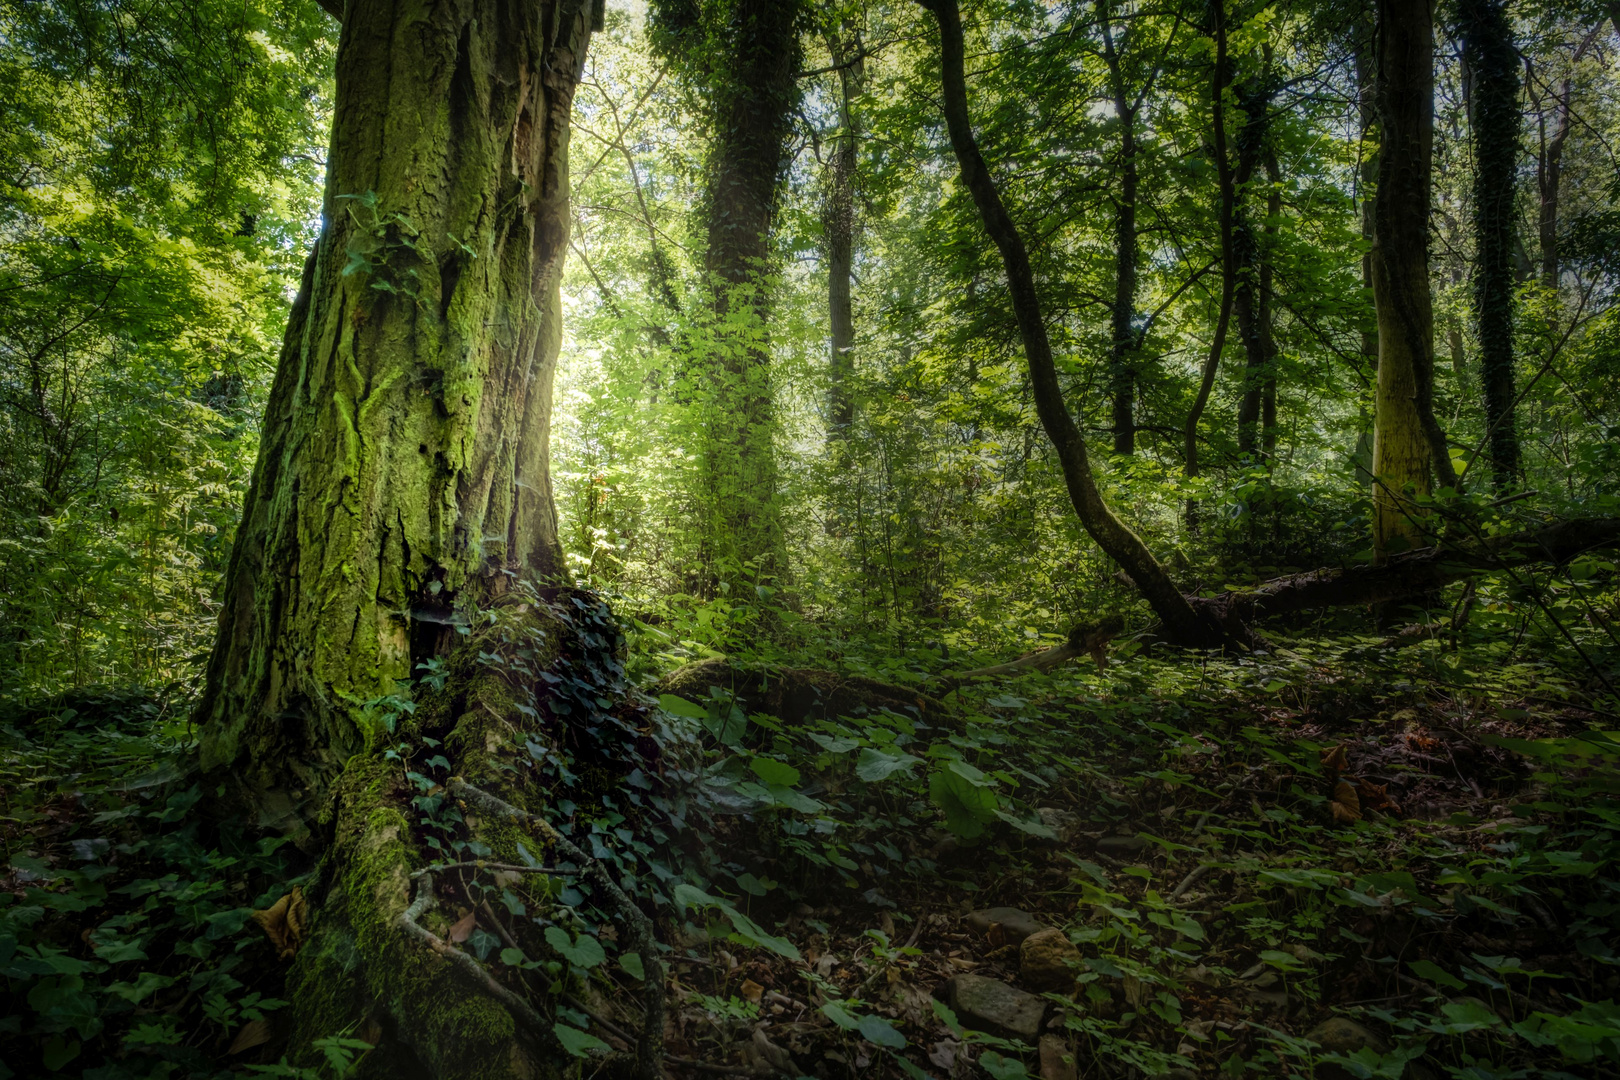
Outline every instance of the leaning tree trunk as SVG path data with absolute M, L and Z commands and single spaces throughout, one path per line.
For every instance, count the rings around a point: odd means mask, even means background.
M 1405 0 L 1379 0 L 1377 94 L 1382 128 L 1371 271 L 1378 326 L 1378 369 L 1374 426 L 1374 548 L 1379 555 L 1425 544 L 1421 499 L 1430 493 L 1431 469 L 1438 470 L 1443 481 L 1454 483 L 1448 454 L 1432 410 L 1433 317 L 1428 268 L 1428 244 L 1433 134 L 1433 21 L 1428 3 Z
M 551 385 L 560 339 L 559 275 L 568 229 L 567 143 L 572 95 L 583 60 L 590 15 L 576 2 L 349 0 L 337 62 L 337 93 L 321 233 L 293 308 L 265 419 L 261 448 L 227 573 L 218 636 L 199 709 L 205 767 L 224 771 L 263 820 L 297 831 L 366 733 L 359 703 L 390 693 L 421 662 L 443 651 L 461 610 L 500 594 L 510 573 L 541 579 L 563 571 L 547 467 Z
M 1515 277 L 1515 200 L 1521 124 L 1519 98 L 1518 55 L 1503 0 L 1463 0 L 1458 5 L 1458 19 L 1463 37 L 1464 59 L 1471 72 L 1470 121 L 1474 154 L 1473 211 L 1476 248 L 1473 299 L 1480 354 L 1480 372 L 1488 434 L 1487 449 L 1496 488 L 1512 486 L 1520 472 L 1520 455 L 1515 416 L 1513 317 Z
M 1164 624 L 1168 637 L 1187 646 L 1212 647 L 1229 643 L 1215 623 L 1199 617 L 1140 538 L 1115 515 L 1102 496 L 1091 469 L 1087 445 L 1064 400 L 1024 240 L 1007 211 L 973 135 L 966 91 L 963 36 L 957 0 L 919 0 L 935 17 L 940 31 L 943 107 L 953 151 L 987 232 L 999 249 L 1007 276 L 1010 296 L 1024 348 L 1037 414 L 1057 453 L 1070 499 L 1084 528 L 1105 552 L 1127 572 Z

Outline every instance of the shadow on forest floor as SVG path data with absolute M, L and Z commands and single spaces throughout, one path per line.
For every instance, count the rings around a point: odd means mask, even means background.
M 632 843 L 625 815 L 575 811 L 574 833 L 640 853 L 644 894 L 658 904 L 670 975 L 666 1040 L 671 1074 L 1058 1078 L 1229 1075 L 1488 1078 L 1611 1075 L 1620 1062 L 1620 869 L 1620 743 L 1554 668 L 1540 660 L 1467 664 L 1436 646 L 1392 652 L 1343 641 L 1291 646 L 1241 662 L 1133 658 L 1101 674 L 1077 666 L 948 697 L 954 712 L 929 724 L 903 710 L 784 723 L 742 710 L 722 688 L 696 701 L 664 696 L 663 714 L 702 755 L 685 771 L 692 810 L 664 844 Z M 0 1032 L 0 1075 L 183 1076 L 334 1074 L 381 1035 L 364 1027 L 333 1033 L 325 1065 L 281 1066 L 282 962 L 251 918 L 300 880 L 275 841 L 241 839 L 198 820 L 199 789 L 186 778 L 190 733 L 163 699 L 134 696 L 104 706 L 36 715 L 6 729 L 2 830 L 10 862 L 0 890 L 0 968 L 8 994 Z M 640 1021 L 633 963 L 608 964 L 616 934 L 579 894 L 564 890 L 563 949 L 547 969 L 571 995 L 558 1008 L 608 1048 L 621 1049 Z M 493 908 L 467 904 L 460 938 L 495 970 L 526 959 L 497 952 Z

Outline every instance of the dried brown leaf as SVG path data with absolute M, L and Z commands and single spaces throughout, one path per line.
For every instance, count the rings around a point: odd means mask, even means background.
M 269 1042 L 272 1036 L 272 1030 L 268 1021 L 263 1018 L 247 1022 L 240 1030 L 227 1051 L 228 1055 L 234 1055 Z
M 252 911 L 252 917 L 264 930 L 282 960 L 291 960 L 307 938 L 308 922 L 307 905 L 300 886 L 295 886 L 289 893 L 284 895 L 269 908 Z
M 1353 823 L 1362 817 L 1360 802 L 1355 786 L 1345 779 L 1339 779 L 1335 785 L 1330 807 L 1333 818 L 1336 823 L 1345 824 Z
M 450 941 L 458 944 L 466 941 L 477 926 L 476 912 L 469 910 L 464 916 L 451 926 L 447 935 Z
M 1322 768 L 1336 772 L 1342 772 L 1348 768 L 1347 749 L 1344 744 L 1329 748 L 1323 748 L 1320 752 Z
M 757 1003 L 761 1000 L 764 990 L 763 986 L 750 979 L 741 983 L 740 994 L 745 1000 L 751 1003 Z

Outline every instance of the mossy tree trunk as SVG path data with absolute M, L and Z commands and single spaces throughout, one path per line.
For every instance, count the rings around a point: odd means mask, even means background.
M 1455 483 L 1444 439 L 1433 416 L 1433 319 L 1428 250 L 1433 136 L 1434 49 L 1432 11 L 1426 1 L 1378 0 L 1377 94 L 1381 134 L 1371 267 L 1378 326 L 1378 360 L 1373 457 L 1374 548 L 1381 555 L 1425 544 L 1421 499 L 1431 492 L 1431 477 L 1438 471 L 1443 483 Z
M 1157 75 L 1157 68 L 1148 75 L 1134 100 L 1128 88 L 1121 53 L 1115 42 L 1112 25 L 1113 14 L 1109 0 L 1097 0 L 1097 15 L 1104 48 L 1103 56 L 1108 72 L 1108 87 L 1120 127 L 1117 188 L 1114 195 L 1115 287 L 1110 312 L 1110 341 L 1109 374 L 1112 403 L 1111 420 L 1114 453 L 1129 455 L 1135 454 L 1135 423 L 1136 359 L 1143 340 L 1136 307 L 1139 284 L 1139 241 L 1137 219 L 1139 184 L 1138 114 Z
M 779 576 L 786 564 L 776 453 L 776 419 L 770 353 L 772 238 L 786 167 L 802 52 L 799 37 L 804 9 L 797 0 L 660 0 L 652 6 L 655 44 L 674 61 L 705 102 L 710 141 L 703 209 L 705 275 L 712 294 L 711 323 L 689 341 L 687 399 L 698 407 L 684 435 L 695 456 L 700 574 L 692 585 L 701 595 L 712 595 L 721 582 L 750 566 L 759 577 Z
M 218 635 L 199 712 L 205 767 L 224 772 L 265 824 L 300 832 L 345 761 L 364 744 L 360 703 L 393 691 L 418 663 L 447 649 L 460 611 L 498 596 L 513 573 L 542 579 L 563 572 L 548 471 L 551 383 L 560 340 L 559 276 L 568 228 L 567 147 L 572 100 L 594 11 L 577 0 L 348 0 L 337 61 L 336 101 L 321 233 L 293 309 L 265 418 L 262 444 L 228 570 Z

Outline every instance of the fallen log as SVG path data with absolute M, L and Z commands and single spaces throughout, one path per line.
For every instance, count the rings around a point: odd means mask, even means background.
M 1251 636 L 1247 627 L 1264 618 L 1327 607 L 1398 602 L 1432 592 L 1452 582 L 1497 570 L 1542 563 L 1560 565 L 1587 551 L 1620 546 L 1620 518 L 1580 518 L 1488 539 L 1472 545 L 1430 547 L 1397 554 L 1381 565 L 1321 569 L 1274 579 L 1249 590 L 1234 591 L 1215 598 L 1191 598 L 1196 610 L 1220 624 L 1227 634 L 1240 641 Z

